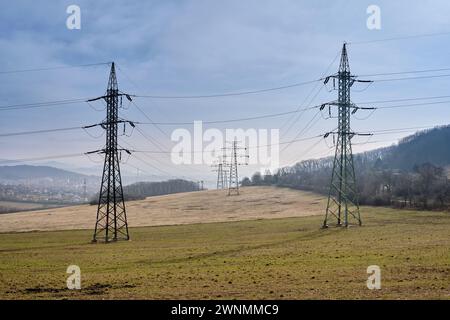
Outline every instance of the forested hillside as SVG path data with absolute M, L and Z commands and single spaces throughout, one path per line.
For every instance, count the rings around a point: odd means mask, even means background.
M 396 145 L 354 155 L 354 160 L 357 179 L 357 186 L 360 195 L 359 200 L 361 204 L 380 205 L 391 205 L 399 207 L 410 207 L 447 209 L 450 205 L 450 185 L 445 167 L 450 164 L 450 125 L 419 132 L 403 139 Z M 274 185 L 318 192 L 324 194 L 328 193 L 334 157 L 302 161 L 291 167 L 280 168 L 275 174 L 267 173 L 263 175 L 256 172 L 251 179 L 246 178 L 242 181 L 242 185 Z

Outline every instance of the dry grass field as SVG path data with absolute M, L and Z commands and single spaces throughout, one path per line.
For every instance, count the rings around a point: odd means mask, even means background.
M 300 192 L 293 190 L 268 187 L 250 187 L 241 189 L 241 196 L 226 197 L 226 191 L 220 190 L 184 193 L 152 197 L 139 201 L 134 201 L 127 203 L 127 210 L 128 222 L 131 227 L 186 224 L 234 221 L 274 218 L 296 217 L 319 214 L 323 214 L 324 198 L 315 194 L 306 192 Z M 46 231 L 57 230 L 91 229 L 95 225 L 96 211 L 96 206 L 84 205 L 28 212 L 0 215 L 0 232 Z
M 450 299 L 450 213 L 405 211 L 383 208 L 362 207 L 363 227 L 320 229 L 323 210 L 321 197 L 298 191 L 279 189 L 273 194 L 268 188 L 247 188 L 241 197 L 229 198 L 209 192 L 177 195 L 177 205 L 160 196 L 129 205 L 152 208 L 153 215 L 157 208 L 166 208 L 168 213 L 172 204 L 176 213 L 184 217 L 177 220 L 174 212 L 170 220 L 149 219 L 144 223 L 179 224 L 175 225 L 130 228 L 131 241 L 108 244 L 90 244 L 92 230 L 72 230 L 16 233 L 12 232 L 0 234 L 0 299 L 263 299 Z M 66 267 L 76 263 L 81 269 L 82 290 L 68 290 L 66 286 Z M 382 290 L 369 290 L 366 286 L 367 275 L 366 270 L 369 265 L 379 265 L 382 272 Z M 264 191 L 266 204 L 273 204 L 267 208 L 256 202 L 245 203 L 244 199 L 257 199 L 262 197 Z M 202 214 L 209 219 L 193 218 L 189 209 Z M 136 227 L 136 218 L 145 214 L 135 211 L 131 216 Z M 277 214 L 287 215 L 265 219 Z M 244 221 L 228 221 L 239 219 L 239 214 Z M 68 225 L 59 224 L 58 229 Z M 269 213 L 277 208 L 277 213 Z M 304 208 L 298 201 L 303 201 Z

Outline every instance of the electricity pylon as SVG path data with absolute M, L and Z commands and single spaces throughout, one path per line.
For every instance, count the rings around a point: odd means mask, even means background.
M 223 164 L 224 163 L 220 162 L 217 164 L 212 166 L 217 168 L 218 169 L 214 169 L 213 172 L 217 172 L 217 190 L 224 189 L 224 175 Z
M 119 119 L 118 112 L 122 102 L 122 96 L 126 96 L 127 99 L 131 101 L 130 95 L 119 93 L 114 61 L 111 66 L 107 90 L 105 95 L 94 99 L 90 99 L 89 101 L 104 99 L 107 106 L 107 118 L 101 123 L 86 127 L 101 126 L 106 132 L 106 144 L 105 149 L 88 152 L 87 154 L 97 153 L 105 155 L 104 165 L 98 203 L 96 223 L 92 242 L 102 241 L 107 242 L 121 240 L 130 240 L 122 184 L 120 169 L 120 157 L 122 150 L 130 154 L 130 150 L 118 148 L 118 123 L 124 123 L 124 127 L 128 123 L 134 127 L 134 124 L 130 121 Z
M 332 134 L 337 134 L 337 140 L 331 180 L 325 217 L 322 227 L 327 228 L 330 219 L 335 218 L 337 226 L 349 226 L 351 217 L 360 227 L 362 224 L 360 213 L 354 163 L 353 158 L 351 140 L 355 135 L 371 135 L 352 132 L 350 125 L 350 114 L 355 112 L 359 109 L 374 109 L 372 108 L 361 108 L 356 106 L 351 102 L 350 95 L 350 89 L 355 82 L 369 82 L 371 81 L 359 80 L 350 73 L 346 44 L 344 43 L 342 50 L 339 70 L 337 74 L 330 76 L 325 79 L 325 85 L 332 77 L 334 82 L 338 79 L 338 101 L 322 105 L 321 110 L 326 106 L 338 106 L 338 131 L 326 133 L 325 138 Z
M 228 189 L 229 181 L 228 179 L 229 169 L 227 165 L 227 158 L 226 149 L 224 149 L 223 152 L 222 159 L 221 157 L 222 171 L 222 178 L 223 184 L 222 189 Z
M 239 195 L 239 184 L 238 165 L 246 165 L 249 163 L 242 163 L 238 162 L 238 158 L 244 157 L 248 159 L 248 155 L 238 155 L 238 150 L 248 150 L 243 147 L 238 147 L 238 141 L 235 139 L 232 143 L 231 152 L 231 156 L 230 161 L 226 163 L 229 169 L 228 192 L 228 196 L 235 195 Z M 226 149 L 228 148 L 224 148 L 224 150 Z
M 228 178 L 227 175 L 229 171 L 225 168 L 227 168 L 226 160 L 226 154 L 224 149 L 224 153 L 223 156 L 218 158 L 218 161 L 214 164 L 211 166 L 214 168 L 213 172 L 217 172 L 217 190 L 226 189 L 228 185 L 227 180 L 228 182 Z

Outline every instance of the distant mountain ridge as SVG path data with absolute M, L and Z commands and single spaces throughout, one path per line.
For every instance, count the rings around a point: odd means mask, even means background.
M 49 178 L 54 179 L 76 179 L 91 178 L 93 177 L 69 171 L 48 166 L 17 165 L 11 166 L 0 166 L 0 180 L 18 180 L 41 179 Z

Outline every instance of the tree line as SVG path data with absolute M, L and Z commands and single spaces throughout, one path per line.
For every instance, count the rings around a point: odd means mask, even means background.
M 392 206 L 400 208 L 438 209 L 450 209 L 450 185 L 447 171 L 443 165 L 450 162 L 450 149 L 445 147 L 447 144 L 436 143 L 444 138 L 450 138 L 450 131 L 448 126 L 414 134 L 400 141 L 398 145 L 354 155 L 354 160 L 360 204 L 364 205 L 387 206 Z M 244 178 L 241 182 L 243 186 L 256 185 L 272 185 L 316 192 L 328 196 L 334 157 L 327 158 L 308 160 L 300 162 L 291 167 L 285 167 L 278 170 L 274 173 L 268 171 L 263 174 L 257 172 L 250 178 Z
M 200 186 L 195 182 L 189 181 L 181 179 L 172 179 L 172 180 L 157 182 L 140 182 L 129 185 L 123 187 L 124 197 L 125 201 L 136 200 L 141 200 L 146 198 L 146 197 L 162 195 L 185 192 L 198 191 Z M 90 205 L 94 205 L 98 203 L 98 192 L 90 201 Z

